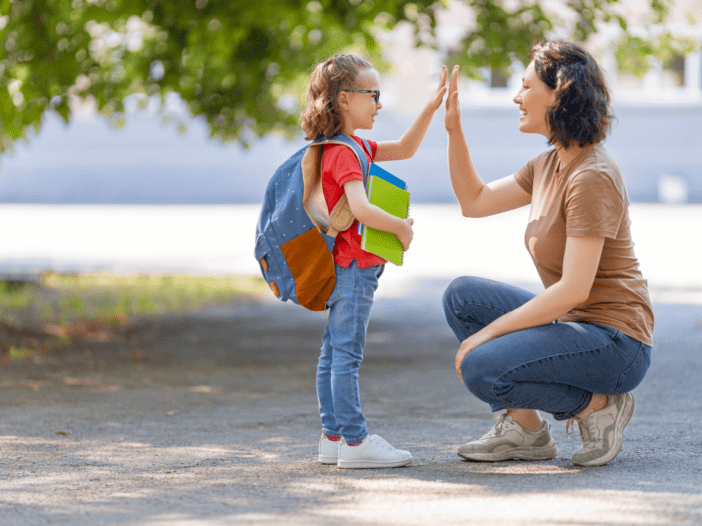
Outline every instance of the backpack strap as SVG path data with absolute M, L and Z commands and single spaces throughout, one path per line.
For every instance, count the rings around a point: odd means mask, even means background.
M 372 151 L 369 142 L 365 139 L 361 138 L 363 139 L 361 139 L 368 154 L 368 156 L 372 158 Z M 369 174 L 370 169 L 370 165 L 369 164 L 368 169 L 365 173 L 363 173 L 364 178 L 363 183 L 364 183 L 364 187 L 367 187 L 368 181 L 367 181 Z
M 353 223 L 355 219 L 351 212 L 346 194 L 344 193 L 329 214 L 329 226 L 325 233 L 331 237 L 335 238 L 338 233 L 347 230 Z M 317 139 L 316 143 L 320 145 L 323 153 L 323 144 L 342 144 L 348 146 L 353 151 L 357 158 L 363 175 L 363 182 L 365 187 L 370 167 L 367 161 L 366 154 L 360 146 L 352 139 L 342 134 L 340 134 L 329 139 L 323 138 Z M 321 166 L 322 154 L 321 152 L 318 159 L 318 173 L 321 180 Z M 371 152 L 369 143 L 364 138 L 363 141 L 369 153 Z
M 337 234 L 350 228 L 353 223 L 355 218 L 351 212 L 346 193 L 344 193 L 339 200 L 330 213 L 330 231 L 326 233 L 335 238 Z M 366 185 L 370 167 L 367 161 L 366 154 L 353 139 L 350 139 L 344 135 L 334 137 L 336 139 L 343 137 L 343 142 L 352 148 L 359 162 L 363 178 L 364 188 Z M 371 154 L 371 149 L 367 139 L 362 139 L 365 147 L 369 155 Z
M 351 212 L 346 194 L 344 193 L 330 213 L 330 225 L 326 234 L 332 237 L 336 237 L 337 234 L 350 228 L 353 223 L 355 218 Z
M 326 234 L 334 238 L 336 237 L 338 233 L 347 230 L 352 224 L 355 218 L 352 215 L 346 194 L 344 192 L 333 208 L 329 213 L 330 218 L 329 225 Z M 320 147 L 319 164 L 318 172 L 321 178 L 322 171 L 321 166 L 324 148 L 324 144 Z

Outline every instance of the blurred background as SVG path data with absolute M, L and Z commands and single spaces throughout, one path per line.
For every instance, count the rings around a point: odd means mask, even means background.
M 46 271 L 170 273 L 256 275 L 259 271 L 251 253 L 257 212 L 267 181 L 281 162 L 304 144 L 297 117 L 304 104 L 305 82 L 316 63 L 341 50 L 367 54 L 381 72 L 382 110 L 368 139 L 396 139 L 408 128 L 436 86 L 442 64 L 461 64 L 460 97 L 464 127 L 476 168 L 486 182 L 510 174 L 547 147 L 544 138 L 518 132 L 518 110 L 512 99 L 519 86 L 531 45 L 540 38 L 568 38 L 584 43 L 597 56 L 609 79 L 617 122 L 605 144 L 622 168 L 630 197 L 644 270 L 666 283 L 697 287 L 696 243 L 681 234 L 702 225 L 702 4 L 696 1 L 618 0 L 564 1 L 465 0 L 372 2 L 368 0 L 227 2 L 142 0 L 133 2 L 35 0 L 1 3 L 0 31 L 0 219 L 6 230 L 0 241 L 0 273 L 5 276 L 36 275 Z M 440 109 L 416 157 L 385 166 L 409 182 L 414 215 L 424 218 L 428 239 L 460 223 L 446 168 L 446 139 Z M 408 271 L 443 275 L 474 267 L 524 281 L 538 281 L 521 241 L 524 224 L 519 214 L 484 228 L 501 228 L 513 240 L 497 243 L 488 235 L 482 258 L 460 252 L 448 258 L 457 264 L 436 265 L 431 249 L 417 238 Z M 673 271 L 662 253 L 681 254 Z M 656 234 L 663 239 L 643 242 L 642 236 Z M 464 235 L 481 236 L 476 226 Z
M 702 0 L 0 0 L 0 444 L 2 455 L 0 523 L 147 524 L 284 523 L 287 511 L 316 523 L 354 508 L 371 525 L 375 501 L 353 498 L 350 492 L 384 498 L 382 508 L 395 511 L 382 488 L 411 501 L 412 523 L 451 513 L 453 500 L 466 509 L 465 493 L 478 496 L 480 509 L 495 524 L 494 497 L 500 497 L 498 513 L 524 517 L 524 508 L 559 514 L 572 524 L 699 524 L 700 464 L 700 393 L 702 345 L 702 53 Z M 539 291 L 543 288 L 524 245 L 528 208 L 485 219 L 463 219 L 449 184 L 442 108 L 438 111 L 415 158 L 383 165 L 409 183 L 415 237 L 402 267 L 388 265 L 379 286 L 368 336 L 361 397 L 369 417 L 419 451 L 419 465 L 402 476 L 411 486 L 381 480 L 320 480 L 306 460 L 315 405 L 314 366 L 325 319 L 321 313 L 278 303 L 263 282 L 252 250 L 263 191 L 275 168 L 304 144 L 299 123 L 306 82 L 316 63 L 344 50 L 366 54 L 381 73 L 381 112 L 366 137 L 377 140 L 399 139 L 435 90 L 442 65 L 461 64 L 460 99 L 463 126 L 477 170 L 486 182 L 511 174 L 548 147 L 543 136 L 520 134 L 515 96 L 533 43 L 543 38 L 568 38 L 584 44 L 596 55 L 610 82 L 617 121 L 605 145 L 621 166 L 631 201 L 632 232 L 643 275 L 648 279 L 656 317 L 654 365 L 637 397 L 637 422 L 627 429 L 630 444 L 622 462 L 608 470 L 576 473 L 559 458 L 552 465 L 462 469 L 443 464 L 453 440 L 484 429 L 486 416 L 452 375 L 454 337 L 442 316 L 441 294 L 452 278 L 470 273 Z M 441 503 L 439 516 L 422 508 L 427 499 Z

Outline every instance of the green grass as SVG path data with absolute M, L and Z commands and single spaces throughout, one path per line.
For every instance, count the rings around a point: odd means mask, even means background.
M 0 308 L 11 309 L 23 308 L 31 305 L 33 300 L 33 294 L 30 286 L 18 286 L 17 284 L 4 281 L 0 281 Z
M 125 323 L 140 317 L 192 312 L 213 305 L 229 304 L 247 300 L 261 293 L 265 288 L 265 282 L 260 278 L 225 276 L 221 277 L 128 275 L 124 276 L 105 274 L 66 274 L 46 273 L 41 278 L 40 283 L 21 286 L 0 281 L 0 319 L 22 325 L 31 320 L 40 324 L 48 323 L 62 325 L 81 320 L 88 320 L 112 324 Z
M 25 347 L 13 347 L 15 346 L 9 348 L 8 357 L 9 359 L 18 360 L 22 360 L 31 357 L 36 353 L 34 351 Z

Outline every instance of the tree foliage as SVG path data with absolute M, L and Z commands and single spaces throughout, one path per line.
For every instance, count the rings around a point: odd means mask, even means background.
M 374 24 L 389 26 L 413 11 L 429 12 L 426 5 L 410 3 L 406 0 L 371 2 L 276 0 L 243 1 L 193 0 L 0 0 L 0 12 L 8 13 L 0 24 L 0 41 L 6 42 L 0 53 L 0 116 L 3 126 L 0 148 L 5 149 L 31 126 L 39 127 L 45 110 L 51 109 L 69 121 L 72 109 L 70 98 L 93 99 L 99 111 L 109 116 L 121 115 L 125 97 L 135 94 L 163 97 L 170 92 L 179 93 L 193 115 L 205 115 L 213 134 L 225 139 L 242 139 L 291 126 L 296 118 L 276 102 L 318 58 L 354 45 L 372 52 L 378 47 L 371 32 Z
M 47 111 L 57 112 L 67 123 L 73 115 L 76 101 L 90 101 L 101 113 L 119 123 L 124 113 L 124 99 L 133 94 L 143 102 L 155 96 L 163 102 L 169 93 L 178 93 L 192 115 L 205 116 L 213 136 L 246 144 L 273 130 L 289 134 L 298 129 L 296 103 L 314 63 L 347 48 L 362 51 L 381 63 L 378 30 L 389 29 L 404 20 L 414 25 L 418 45 L 435 45 L 436 11 L 444 6 L 431 0 L 259 0 L 255 2 L 231 0 L 0 0 L 0 105 L 0 153 L 33 128 L 38 130 Z M 514 57 L 524 58 L 533 41 L 548 36 L 561 22 L 558 13 L 548 12 L 537 1 L 479 0 L 453 0 L 468 3 L 475 17 L 476 29 L 468 33 L 450 57 L 474 75 L 481 66 L 506 71 Z M 626 30 L 626 21 L 614 11 L 617 0 L 566 0 L 568 12 L 575 13 L 578 21 L 569 31 L 573 39 L 583 41 L 597 29 L 597 22 L 615 20 Z M 664 17 L 666 5 L 659 0 L 650 0 L 655 16 Z M 637 49 L 649 52 L 644 42 Z

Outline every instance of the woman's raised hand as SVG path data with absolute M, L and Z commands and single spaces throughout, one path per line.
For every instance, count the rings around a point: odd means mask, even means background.
M 432 111 L 436 111 L 440 106 L 447 89 L 446 85 L 446 81 L 448 76 L 448 72 L 446 66 L 442 66 L 442 71 L 439 83 L 437 88 L 433 96 L 428 105 L 431 107 Z
M 460 110 L 458 98 L 458 90 L 457 83 L 459 67 L 457 64 L 453 69 L 448 89 L 448 94 L 445 107 L 445 127 L 448 132 L 450 132 L 460 128 Z

